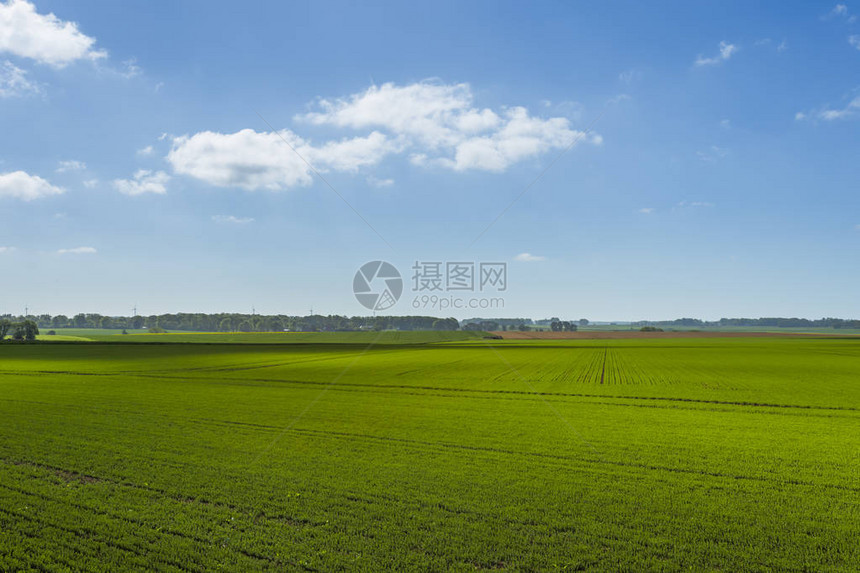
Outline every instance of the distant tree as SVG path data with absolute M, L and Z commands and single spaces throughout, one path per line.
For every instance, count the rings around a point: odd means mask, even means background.
M 35 341 L 36 337 L 39 333 L 39 329 L 37 323 L 31 320 L 27 320 L 23 322 L 24 336 L 25 341 Z
M 126 329 L 123 329 L 121 334 L 126 335 L 128 335 L 128 333 Z M 49 333 L 50 335 L 50 332 Z
M 2 341 L 9 332 L 12 327 L 12 323 L 7 319 L 0 319 L 0 341 Z
M 36 337 L 39 333 L 39 329 L 37 323 L 29 319 L 12 325 L 12 339 L 18 341 L 35 341 Z
M 223 319 L 222 319 L 219 326 L 219 330 L 222 332 L 228 332 L 232 331 L 232 322 L 230 318 L 225 318 Z
M 56 331 L 54 330 L 50 330 L 45 334 L 48 335 L 52 336 L 56 335 Z
M 140 329 L 143 327 L 145 318 L 141 316 L 133 316 L 130 323 L 132 329 Z
M 579 326 L 588 326 L 589 324 L 589 320 L 584 318 L 580 318 L 578 322 L 579 322 Z

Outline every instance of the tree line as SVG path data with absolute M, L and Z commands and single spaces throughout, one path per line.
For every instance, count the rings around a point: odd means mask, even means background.
M 769 317 L 761 318 L 722 318 L 717 321 L 707 321 L 691 318 L 682 318 L 669 321 L 641 321 L 632 323 L 633 326 L 659 326 L 695 328 L 700 327 L 733 327 L 737 326 L 752 327 L 783 328 L 807 328 L 812 327 L 841 329 L 845 328 L 860 329 L 860 320 L 854 319 L 825 318 L 817 319 Z
M 34 341 L 39 333 L 39 329 L 37 323 L 32 320 L 25 319 L 15 323 L 7 318 L 0 318 L 0 342 L 4 341 L 8 334 L 12 340 L 19 341 Z
M 286 315 L 268 315 L 233 313 L 183 313 L 142 316 L 106 316 L 99 314 L 81 313 L 70 317 L 65 315 L 42 315 L 26 317 L 15 317 L 8 315 L 2 318 L 11 323 L 29 321 L 38 327 L 44 329 L 78 328 L 85 329 L 151 329 L 210 332 L 340 331 L 375 330 L 457 330 L 461 327 L 458 319 L 423 316 L 380 316 L 372 317 L 329 315 L 292 316 Z
M 231 313 L 185 313 L 125 316 L 109 316 L 93 313 L 80 313 L 73 316 L 59 315 L 18 316 L 6 315 L 0 316 L 2 335 L 25 340 L 38 334 L 38 329 L 48 330 L 66 328 L 96 329 L 161 330 L 209 332 L 341 331 L 372 330 L 473 330 L 480 331 L 529 330 L 548 327 L 556 331 L 572 331 L 590 324 L 587 319 L 566 321 L 556 317 L 538 320 L 519 318 L 468 319 L 461 322 L 454 318 L 442 318 L 427 316 L 370 316 L 314 315 L 304 316 Z M 765 328 L 849 328 L 860 329 L 860 320 L 832 318 L 813 319 L 772 317 L 768 318 L 723 318 L 717 321 L 708 321 L 692 318 L 682 318 L 673 320 L 632 322 L 630 326 L 643 326 L 686 328 L 726 327 L 741 326 Z

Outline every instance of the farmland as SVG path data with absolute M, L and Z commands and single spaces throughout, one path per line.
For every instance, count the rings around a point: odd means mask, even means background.
M 0 344 L 0 570 L 88 571 L 333 570 L 596 570 L 854 571 L 860 562 L 860 339 L 827 337 L 642 338 L 613 340 L 487 340 L 474 333 L 368 333 L 317 335 L 283 333 L 268 335 L 124 335 L 119 343 Z

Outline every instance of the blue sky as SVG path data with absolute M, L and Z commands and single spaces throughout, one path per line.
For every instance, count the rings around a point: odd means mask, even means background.
M 5 277 L 0 312 L 128 314 L 135 303 L 141 313 L 237 311 L 368 314 L 352 295 L 352 275 L 367 260 L 391 260 L 409 281 L 414 261 L 503 261 L 509 264 L 504 310 L 421 312 L 425 314 L 586 318 L 602 320 L 740 316 L 859 317 L 860 141 L 860 3 L 769 2 L 583 3 L 366 3 L 6 1 L 0 7 L 0 269 Z M 393 314 L 413 314 L 408 288 Z M 527 191 L 475 242 L 476 237 L 530 185 Z

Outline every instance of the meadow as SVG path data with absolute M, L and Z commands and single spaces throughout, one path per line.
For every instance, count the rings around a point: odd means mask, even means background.
M 145 329 L 129 331 L 124 336 L 121 330 L 95 329 L 58 329 L 56 335 L 40 335 L 38 339 L 50 342 L 85 341 L 126 343 L 187 343 L 210 344 L 337 344 L 375 343 L 411 344 L 466 340 L 484 337 L 488 333 L 463 331 L 390 331 L 302 332 L 191 332 L 172 331 L 163 333 L 149 333 Z
M 359 333 L 327 336 L 286 333 L 201 344 L 221 335 L 125 335 L 120 343 L 0 343 L 0 571 L 422 570 L 601 571 L 857 571 L 860 561 L 860 339 L 820 337 L 598 340 L 487 340 L 473 333 Z

